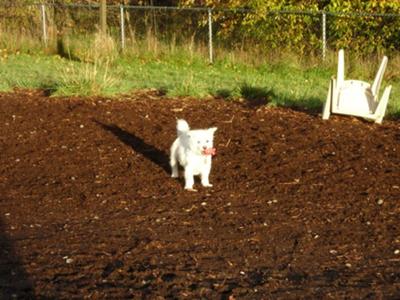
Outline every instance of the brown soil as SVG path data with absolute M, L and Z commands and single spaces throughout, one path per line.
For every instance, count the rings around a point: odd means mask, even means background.
M 39 92 L 16 92 L 0 96 L 0 298 L 41 299 L 274 299 L 400 299 L 400 122 L 387 120 L 380 126 L 352 118 L 335 116 L 324 122 L 318 114 L 217 100 L 171 99 L 148 91 L 115 100 L 96 98 L 49 98 Z M 176 117 L 184 117 L 194 129 L 217 125 L 216 142 L 217 150 L 210 179 L 214 187 L 206 190 L 197 183 L 198 193 L 184 191 L 182 181 L 170 178 L 168 160 L 169 148 L 175 137 Z

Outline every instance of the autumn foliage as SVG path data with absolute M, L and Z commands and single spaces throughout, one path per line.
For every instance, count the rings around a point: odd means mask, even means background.
M 147 0 L 107 0 L 108 4 L 171 6 L 175 6 L 183 8 L 211 8 L 216 46 L 229 48 L 236 47 L 244 48 L 249 47 L 261 50 L 287 50 L 300 54 L 309 54 L 320 53 L 322 47 L 323 33 L 323 15 L 326 21 L 326 47 L 335 51 L 340 48 L 350 49 L 363 54 L 379 53 L 383 52 L 388 53 L 396 51 L 400 46 L 400 39 L 398 33 L 400 26 L 400 2 L 391 0 L 268 0 L 171 0 L 167 1 Z M 180 15 L 170 12 L 157 12 L 157 16 L 145 14 L 131 9 L 126 14 L 128 30 L 140 32 L 130 23 L 130 19 L 141 25 L 140 15 L 144 19 L 151 19 L 151 25 L 148 21 L 142 27 L 149 30 L 148 26 L 157 26 L 153 32 L 166 36 L 178 36 L 185 33 L 182 26 L 190 30 L 195 31 L 197 27 L 203 38 L 207 36 L 208 14 L 203 12 L 194 12 Z M 20 28 L 36 28 L 40 31 L 40 22 L 39 15 L 34 8 L 26 8 L 26 4 L 38 3 L 33 0 L 17 0 L 4 3 L 25 4 L 21 9 L 8 10 L 0 7 L 0 12 L 6 22 L 8 17 L 14 21 L 1 25 L 0 29 Z M 70 28 L 94 28 L 98 19 L 96 15 L 85 17 L 85 13 L 65 12 L 60 8 L 53 11 L 59 15 L 53 23 L 58 23 L 57 31 L 67 23 Z M 98 1 L 84 0 L 53 0 L 46 3 L 53 4 L 98 4 Z M 119 18 L 116 12 L 114 24 L 118 31 Z M 195 34 L 187 34 L 195 39 Z M 166 34 L 166 29 L 173 33 Z M 13 16 L 7 16 L 12 12 Z

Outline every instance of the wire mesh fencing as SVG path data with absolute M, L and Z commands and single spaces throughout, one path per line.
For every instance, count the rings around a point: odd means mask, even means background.
M 260 16 L 259 12 L 243 9 L 188 8 L 147 6 L 111 5 L 107 7 L 107 31 L 114 47 L 121 51 L 143 47 L 150 51 L 176 50 L 183 46 L 192 51 L 201 48 L 211 62 L 221 53 L 226 50 L 248 51 L 256 49 L 261 54 L 272 50 L 279 51 L 290 49 L 296 52 L 325 58 L 327 49 L 336 49 L 346 47 L 372 52 L 378 49 L 397 50 L 400 45 L 398 31 L 392 29 L 400 27 L 400 14 L 383 14 L 339 13 L 320 11 L 272 11 Z M 66 5 L 55 4 L 15 5 L 0 5 L 0 32 L 20 37 L 28 36 L 39 41 L 46 47 L 54 45 L 61 53 L 73 51 L 79 53 L 80 49 L 96 48 L 95 37 L 99 31 L 100 17 L 100 8 L 99 4 L 89 5 L 70 4 Z

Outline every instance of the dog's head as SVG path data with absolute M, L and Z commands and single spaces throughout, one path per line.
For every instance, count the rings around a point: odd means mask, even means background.
M 214 150 L 213 145 L 214 134 L 217 129 L 216 127 L 211 127 L 213 128 L 206 129 L 192 130 L 187 133 L 188 141 L 188 145 L 190 149 L 190 150 L 199 155 L 203 154 L 204 155 L 210 155 L 214 154 L 212 150 Z

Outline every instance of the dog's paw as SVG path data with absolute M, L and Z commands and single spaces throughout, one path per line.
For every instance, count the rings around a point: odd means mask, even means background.
M 209 183 L 202 183 L 202 186 L 205 187 L 213 187 L 213 185 Z
M 193 192 L 197 192 L 198 190 L 191 187 L 189 188 L 185 188 L 186 191 Z
M 171 178 L 178 178 L 179 176 L 180 175 L 176 173 L 172 173 L 171 176 Z

